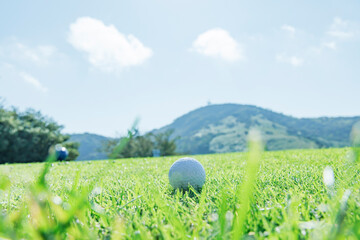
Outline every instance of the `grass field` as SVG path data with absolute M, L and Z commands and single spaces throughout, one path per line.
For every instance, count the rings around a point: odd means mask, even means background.
M 360 239 L 360 202 L 358 173 L 360 169 L 354 162 L 350 161 L 351 149 L 310 150 L 296 150 L 261 153 L 259 168 L 247 159 L 258 158 L 245 153 L 233 153 L 195 156 L 203 165 L 206 171 L 207 177 L 204 187 L 200 193 L 193 191 L 182 193 L 171 188 L 168 181 L 168 171 L 171 165 L 178 157 L 72 162 L 60 162 L 49 164 L 47 171 L 44 164 L 17 164 L 0 166 L 1 179 L 0 186 L 0 206 L 2 213 L 0 219 L 0 237 L 7 239 L 98 239 L 224 239 L 280 239 Z M 329 176 L 324 185 L 323 174 L 327 165 L 334 170 L 335 182 L 332 186 L 331 169 L 327 171 Z

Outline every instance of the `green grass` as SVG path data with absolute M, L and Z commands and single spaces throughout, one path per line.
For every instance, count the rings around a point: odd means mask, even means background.
M 59 162 L 50 164 L 48 170 L 44 171 L 45 164 L 17 164 L 0 166 L 1 179 L 0 184 L 0 237 L 8 239 L 133 239 L 237 239 L 241 237 L 245 239 L 356 239 L 360 237 L 360 223 L 359 166 L 349 160 L 351 149 L 310 150 L 295 150 L 263 153 L 257 166 L 259 152 L 254 151 L 251 157 L 246 153 L 233 153 L 195 156 L 204 166 L 207 176 L 206 183 L 200 193 L 193 191 L 183 193 L 172 189 L 168 181 L 168 171 L 171 165 L 178 157 L 112 160 L 85 162 Z M 323 182 L 323 172 L 326 166 L 331 166 L 335 175 L 335 185 L 327 187 Z

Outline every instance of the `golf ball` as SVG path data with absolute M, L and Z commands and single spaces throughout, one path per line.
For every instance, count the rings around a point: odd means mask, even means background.
M 178 160 L 172 165 L 169 171 L 169 179 L 171 186 L 175 189 L 181 189 L 188 190 L 190 185 L 197 190 L 201 189 L 205 182 L 206 176 L 205 171 L 203 167 L 200 162 L 192 158 L 186 157 Z
M 56 145 L 55 148 L 55 152 L 57 160 L 61 161 L 64 160 L 68 157 L 68 150 L 64 147 L 63 147 L 60 145 Z

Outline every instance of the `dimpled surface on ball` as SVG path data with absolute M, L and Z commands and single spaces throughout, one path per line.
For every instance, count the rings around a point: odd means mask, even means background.
M 187 158 L 182 158 L 176 161 L 171 167 L 169 171 L 169 180 L 172 187 L 176 189 L 182 189 L 187 190 L 191 185 L 195 189 L 201 189 L 205 181 L 206 176 L 205 171 L 201 163 L 194 159 L 186 157 Z

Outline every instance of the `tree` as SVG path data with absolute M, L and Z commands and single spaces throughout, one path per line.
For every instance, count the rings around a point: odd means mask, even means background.
M 61 133 L 63 127 L 52 120 L 41 115 L 41 113 L 33 110 L 28 110 L 24 112 L 20 112 L 14 108 L 10 110 L 5 109 L 1 104 L 0 106 L 0 163 L 14 163 L 37 162 L 44 161 L 48 154 L 49 148 L 53 145 L 60 143 L 67 147 L 69 154 L 68 160 L 74 160 L 79 154 L 77 150 L 79 144 L 66 142 L 70 137 Z
M 162 156 L 167 156 L 176 155 L 176 139 L 177 141 L 178 137 L 171 139 L 171 136 L 175 130 L 171 129 L 167 130 L 167 131 L 156 134 L 154 134 L 155 143 L 155 147 L 160 150 L 161 157 Z
M 151 139 L 151 135 L 145 135 L 143 136 L 139 135 L 137 136 L 127 137 L 123 137 L 119 139 L 109 140 L 105 145 L 104 149 L 108 156 L 113 159 L 118 158 L 142 157 L 152 157 L 153 143 Z
M 68 156 L 66 160 L 68 161 L 72 161 L 77 159 L 76 158 L 79 156 L 79 152 L 78 149 L 80 145 L 78 142 L 67 142 L 69 141 L 65 142 L 61 145 L 64 146 L 68 151 Z M 66 137 L 68 138 L 71 136 Z
M 174 130 L 169 130 L 165 132 L 156 134 L 150 133 L 144 134 L 146 135 L 141 135 L 137 127 L 137 123 L 132 126 L 132 127 L 128 132 L 127 136 L 122 137 L 117 139 L 113 139 L 108 141 L 104 144 L 103 150 L 111 159 L 120 158 L 143 157 L 151 157 L 153 153 L 153 149 L 156 148 L 160 150 L 161 156 L 167 156 L 176 154 L 176 142 L 177 138 L 172 139 L 170 138 Z
M 151 157 L 152 155 L 153 148 L 154 144 L 151 139 L 151 134 L 147 134 L 143 136 L 137 136 L 133 141 L 133 149 L 134 149 L 133 153 L 133 157 Z
M 108 157 L 113 159 L 118 158 L 128 158 L 133 156 L 133 149 L 134 147 L 133 138 L 139 135 L 138 127 L 137 127 L 139 120 L 140 119 L 136 119 L 132 126 L 128 131 L 127 136 L 117 139 L 111 140 L 105 143 L 104 149 L 108 156 Z

